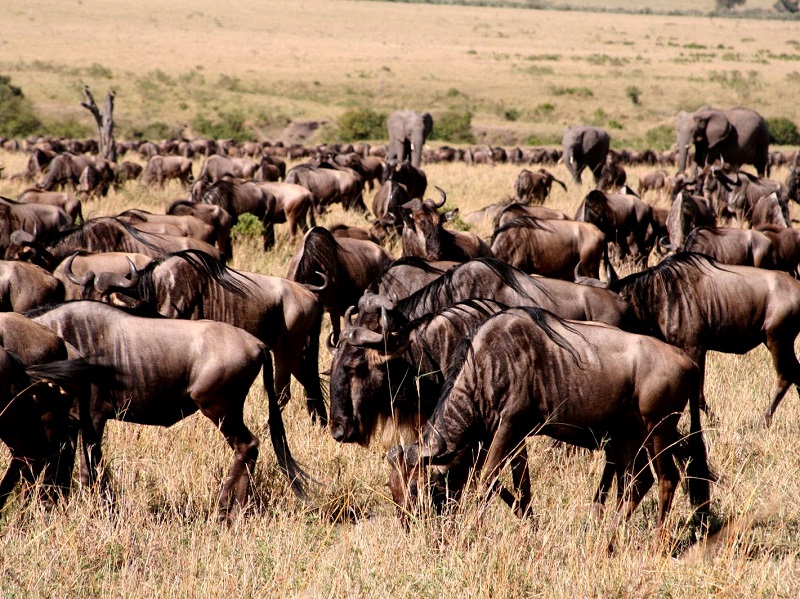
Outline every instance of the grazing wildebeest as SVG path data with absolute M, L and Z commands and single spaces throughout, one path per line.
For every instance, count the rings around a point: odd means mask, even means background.
M 494 257 L 490 247 L 477 235 L 470 232 L 445 230 L 443 225 L 452 217 L 452 213 L 442 214 L 438 210 L 446 203 L 446 196 L 443 190 L 437 187 L 441 197 L 438 203 L 428 199 L 424 200 L 416 199 L 402 206 L 405 226 L 402 233 L 403 255 L 420 257 L 430 261 L 450 260 L 464 262 L 475 258 Z
M 520 216 L 531 216 L 538 219 L 549 220 L 571 220 L 566 214 L 559 210 L 542 206 L 528 206 L 517 203 L 511 203 L 499 209 L 493 219 L 493 224 L 495 229 Z
M 216 233 L 213 227 L 205 222 L 193 216 L 184 216 L 161 214 L 155 214 L 145 210 L 137 209 L 130 209 L 116 215 L 116 218 L 142 231 L 159 234 L 190 237 L 201 240 L 212 245 L 216 242 Z M 159 225 L 166 225 L 160 229 Z
M 800 230 L 792 227 L 781 227 L 773 225 L 763 225 L 757 230 L 766 236 L 770 241 L 772 245 L 772 254 L 771 267 L 788 273 L 792 275 L 796 278 L 800 277 Z
M 327 278 L 326 288 L 320 291 L 320 301 L 329 314 L 332 326 L 334 344 L 338 339 L 341 328 L 340 320 L 349 306 L 356 304 L 364 291 L 384 270 L 393 261 L 393 257 L 382 247 L 371 241 L 346 238 L 336 238 L 326 228 L 317 226 L 307 232 L 288 268 L 287 278 L 300 284 L 310 284 L 320 281 L 320 273 Z
M 284 278 L 230 269 L 204 253 L 189 251 L 167 256 L 148 265 L 130 280 L 114 273 L 103 280 L 97 275 L 94 286 L 98 293 L 114 302 L 136 307 L 143 303 L 165 317 L 184 319 L 211 319 L 244 329 L 264 343 L 275 354 L 275 384 L 281 406 L 290 400 L 290 378 L 293 374 L 304 387 L 309 414 L 324 426 L 328 420 L 319 381 L 318 367 L 319 339 L 322 311 L 317 294 L 324 289 L 298 284 Z
M 388 160 L 385 165 L 380 180 L 381 184 L 391 181 L 401 184 L 406 188 L 410 199 L 423 198 L 427 185 L 427 177 L 424 171 L 408 162 L 399 162 L 396 160 Z
M 276 199 L 271 206 L 271 213 L 265 218 L 270 224 L 267 228 L 271 228 L 273 223 L 288 223 L 290 231 L 291 242 L 294 243 L 296 239 L 298 228 L 304 233 L 311 227 L 316 226 L 316 222 L 314 214 L 314 197 L 312 193 L 302 186 L 283 182 L 266 182 L 258 184 Z
M 710 350 L 726 353 L 745 354 L 763 342 L 771 354 L 777 378 L 771 404 L 763 419 L 769 424 L 778 405 L 791 384 L 800 385 L 800 368 L 794 352 L 794 341 L 800 331 L 800 283 L 784 272 L 741 266 L 721 265 L 707 256 L 689 253 L 678 253 L 643 271 L 632 274 L 610 285 L 611 289 L 618 292 L 633 308 L 648 333 L 684 350 L 697 365 L 704 377 L 706 352 Z M 705 409 L 705 402 L 701 386 L 701 404 Z
M 436 409 L 426 425 L 419 442 L 405 448 L 402 463 L 395 462 L 410 484 L 410 489 L 396 489 L 398 503 L 408 505 L 416 495 L 415 480 L 408 480 L 416 468 L 435 464 L 444 468 L 465 451 L 487 448 L 483 463 L 482 488 L 487 494 L 497 490 L 500 470 L 523 445 L 528 435 L 543 434 L 584 448 L 604 450 L 617 475 L 618 497 L 615 527 L 631 516 L 652 483 L 646 448 L 652 457 L 659 483 L 659 526 L 662 530 L 681 475 L 672 458 L 689 458 L 688 477 L 690 500 L 702 517 L 708 514 L 710 472 L 700 426 L 698 399 L 700 377 L 696 366 L 685 353 L 663 342 L 596 323 L 566 322 L 543 310 L 517 307 L 490 317 L 457 347 Z M 530 503 L 525 460 L 511 470 L 522 514 Z M 676 426 L 687 402 L 690 406 L 690 435 L 683 440 Z
M 607 243 L 618 244 L 621 260 L 631 255 L 639 266 L 645 264 L 655 241 L 652 235 L 652 208 L 636 196 L 625 194 L 608 194 L 598 190 L 593 190 L 587 194 L 580 204 L 575 216 L 575 220 L 589 222 L 596 226 L 605 234 Z M 631 249 L 631 245 L 636 247 L 635 253 Z
M 659 170 L 641 175 L 638 180 L 638 186 L 637 191 L 640 197 L 647 191 L 669 191 L 668 175 L 665 171 Z
M 303 472 L 291 456 L 272 379 L 272 364 L 268 349 L 262 342 L 238 327 L 214 321 L 184 321 L 138 317 L 101 302 L 75 301 L 54 307 L 35 317 L 35 321 L 48 327 L 75 347 L 88 363 L 112 368 L 117 372 L 112 385 L 95 386 L 90 400 L 80 406 L 82 442 L 88 482 L 92 483 L 102 467 L 102 438 L 106 422 L 112 418 L 142 424 L 170 426 L 199 410 L 217 426 L 236 455 L 222 485 L 218 505 L 220 517 L 229 521 L 245 506 L 249 496 L 250 480 L 257 459 L 259 441 L 243 422 L 244 401 L 260 369 L 269 404 L 269 430 L 279 466 L 287 476 L 296 494 L 304 495 Z M 108 492 L 108 480 L 101 481 Z
M 260 164 L 247 158 L 231 157 L 214 154 L 206 158 L 197 179 L 213 183 L 225 178 L 252 179 Z
M 613 268 L 608 260 L 605 236 L 597 227 L 590 223 L 567 220 L 543 220 L 525 214 L 507 222 L 493 231 L 491 249 L 496 258 L 502 260 L 526 273 L 572 281 L 574 271 L 578 263 L 582 264 L 584 271 L 593 277 L 599 278 L 600 263 L 604 263 L 607 270 Z
M 626 172 L 621 163 L 620 155 L 610 149 L 606 157 L 605 163 L 601 169 L 600 176 L 597 181 L 596 188 L 601 191 L 609 191 L 613 189 L 618 189 L 622 187 L 626 184 L 627 176 Z
M 178 180 L 181 184 L 187 187 L 190 185 L 193 179 L 192 168 L 192 161 L 188 158 L 177 156 L 167 156 L 155 155 L 150 158 L 141 176 L 142 183 L 146 185 L 154 185 L 160 189 L 163 188 L 164 184 L 167 180 L 174 179 Z
M 760 198 L 774 192 L 778 195 L 779 199 L 785 202 L 789 193 L 786 185 L 742 171 L 735 172 L 733 180 L 720 169 L 711 169 L 712 178 L 716 180 L 721 187 L 719 193 L 722 200 L 726 201 L 728 209 L 735 214 L 735 218 L 741 223 L 745 221 L 750 222 L 753 209 Z
M 555 177 L 547 169 L 540 168 L 537 172 L 533 172 L 527 169 L 522 169 L 518 175 L 514 185 L 516 199 L 519 203 L 526 204 L 543 204 L 549 195 L 553 182 L 558 183 L 566 192 L 567 190 L 565 183 Z
M 66 212 L 58 206 L 45 204 L 19 202 L 6 197 L 0 197 L 0 204 L 3 208 L 2 218 L 9 220 L 11 231 L 20 230 L 29 233 L 35 237 L 43 236 L 52 233 L 65 230 L 73 226 L 72 220 Z
M 330 226 L 329 230 L 334 237 L 341 238 L 346 238 L 370 241 L 376 244 L 380 243 L 379 239 L 373 235 L 371 231 L 359 226 L 347 225 L 343 223 L 337 223 Z
M 16 312 L 23 313 L 43 305 L 62 302 L 65 295 L 65 288 L 59 280 L 43 268 L 37 265 L 25 262 L 0 260 L 0 312 Z
M 687 237 L 683 247 L 683 251 L 704 254 L 723 264 L 732 265 L 753 266 L 761 268 L 775 268 L 773 257 L 773 249 L 771 241 L 764 233 L 751 229 L 729 228 L 712 226 L 695 228 Z

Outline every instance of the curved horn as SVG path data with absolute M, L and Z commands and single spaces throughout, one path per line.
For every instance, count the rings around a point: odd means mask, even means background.
M 354 327 L 352 320 L 353 313 L 356 309 L 356 306 L 349 306 L 344 314 L 345 326 L 350 327 Z
M 573 277 L 576 282 L 584 275 L 581 275 L 580 271 L 581 267 L 581 261 L 579 260 L 575 267 Z
M 441 208 L 446 202 L 446 194 L 440 187 L 436 186 L 435 185 L 435 189 L 440 193 L 441 198 L 439 203 L 434 202 L 433 205 L 436 209 Z
M 347 334 L 347 341 L 354 346 L 367 347 L 378 346 L 382 347 L 384 339 L 382 334 L 368 329 L 364 327 L 354 327 Z
M 326 337 L 326 346 L 328 350 L 332 353 L 333 353 L 337 350 L 337 345 L 333 343 L 334 334 L 332 331 L 329 336 Z
M 663 236 L 657 239 L 657 243 L 660 251 L 663 253 L 664 247 L 668 251 L 678 251 L 678 247 L 664 240 L 668 239 L 667 236 Z
M 131 259 L 126 256 L 130 270 L 130 279 L 115 273 L 102 273 L 95 277 L 95 289 L 102 294 L 109 292 L 113 288 L 129 289 L 135 287 L 139 281 L 139 273 Z
M 385 305 L 381 305 L 381 326 L 383 330 L 383 335 L 388 334 L 389 326 L 389 321 L 387 311 Z
M 315 286 L 308 284 L 303 285 L 311 292 L 318 293 L 327 289 L 329 281 L 328 277 L 323 273 L 319 271 L 314 272 L 323 280 L 323 284 L 320 286 Z
M 64 272 L 69 281 L 76 285 L 83 287 L 91 280 L 95 277 L 94 272 L 90 270 L 85 272 L 84 276 L 82 278 L 78 278 L 73 271 L 72 266 L 74 258 L 80 253 L 76 251 L 70 255 L 65 264 Z

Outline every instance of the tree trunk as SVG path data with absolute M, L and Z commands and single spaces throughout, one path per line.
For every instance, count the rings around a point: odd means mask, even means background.
M 116 162 L 116 146 L 113 134 L 113 113 L 115 93 L 112 89 L 107 94 L 102 113 L 100 111 L 88 86 L 84 86 L 84 94 L 87 100 L 80 104 L 92 113 L 95 119 L 98 131 L 100 154 L 109 161 Z

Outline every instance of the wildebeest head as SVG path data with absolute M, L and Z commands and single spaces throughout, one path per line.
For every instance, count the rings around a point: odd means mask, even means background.
M 359 314 L 359 324 L 354 324 L 352 317 L 355 307 L 350 307 L 345 315 L 345 327 L 334 351 L 330 382 L 331 414 L 330 422 L 332 438 L 340 442 L 354 442 L 367 446 L 381 422 L 392 418 L 394 396 L 390 384 L 399 385 L 408 370 L 408 364 L 401 359 L 408 346 L 405 337 L 397 324 L 403 321 L 402 317 L 392 313 L 391 305 L 385 303 L 378 308 L 377 326 L 364 327 L 364 314 Z M 359 308 L 362 312 L 374 312 L 375 304 L 362 303 Z
M 406 225 L 403 232 L 404 255 L 415 255 L 430 261 L 442 260 L 442 252 L 441 241 L 444 223 L 453 218 L 454 213 L 440 213 L 439 209 L 446 203 L 446 194 L 442 189 L 437 187 L 441 197 L 438 203 L 430 199 L 421 200 L 416 199 L 406 203 L 401 207 L 406 211 L 403 215 Z

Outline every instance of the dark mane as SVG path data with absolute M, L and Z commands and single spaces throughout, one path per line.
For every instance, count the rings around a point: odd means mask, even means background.
M 387 276 L 392 276 L 391 271 L 396 267 L 409 266 L 430 274 L 443 274 L 447 271 L 436 267 L 422 258 L 415 256 L 404 256 L 390 263 L 375 280 L 371 283 L 365 292 L 374 293 L 378 293 L 381 281 Z
M 542 230 L 552 230 L 545 221 L 542 220 L 531 215 L 526 214 L 516 216 L 514 219 L 502 225 L 494 230 L 492 236 L 490 246 L 495 240 L 495 239 L 499 234 L 511 229 L 524 228 Z
M 519 270 L 496 258 L 480 258 L 452 268 L 443 275 L 408 297 L 398 301 L 396 308 L 407 317 L 412 319 L 425 313 L 437 310 L 458 301 L 458 297 L 453 293 L 452 277 L 463 268 L 469 268 L 476 263 L 481 263 L 487 266 L 506 285 L 522 296 L 533 300 L 520 284 L 517 278 L 521 274 L 528 279 L 535 285 L 540 284 L 536 279 L 523 274 Z M 547 292 L 542 288 L 543 293 Z
M 80 302 L 85 303 L 89 302 L 102 305 L 108 308 L 117 310 L 130 315 L 158 319 L 165 319 L 166 317 L 159 313 L 152 307 L 146 304 L 136 307 L 132 307 L 120 305 L 112 305 L 98 300 L 86 299 L 76 299 L 60 303 L 41 306 L 35 308 L 23 314 L 27 318 L 32 319 L 45 314 L 63 305 Z
M 179 206 L 185 206 L 192 207 L 195 203 L 190 200 L 184 199 L 180 199 L 173 201 L 167 209 L 165 214 L 172 214 L 172 211 Z
M 200 203 L 215 205 L 221 207 L 231 215 L 234 225 L 237 221 L 237 215 L 233 205 L 233 199 L 238 184 L 235 180 L 223 178 L 211 184 L 203 193 L 200 199 Z
M 633 307 L 636 314 L 642 322 L 653 323 L 656 316 L 652 310 L 659 310 L 657 299 L 663 297 L 676 298 L 685 296 L 684 290 L 689 282 L 690 274 L 707 272 L 711 269 L 724 270 L 716 260 L 704 254 L 692 252 L 679 252 L 663 260 L 658 264 L 643 271 L 631 274 L 608 287 L 618 293 Z
M 307 232 L 303 242 L 303 250 L 292 277 L 295 282 L 309 284 L 320 280 L 317 271 L 324 273 L 328 278 L 329 289 L 338 289 L 339 283 L 339 252 L 347 252 L 338 243 L 329 230 L 320 226 L 315 226 Z
M 251 294 L 251 290 L 241 279 L 253 282 L 247 275 L 239 271 L 229 268 L 223 263 L 212 256 L 200 250 L 194 249 L 189 249 L 167 255 L 162 258 L 152 261 L 139 271 L 139 282 L 136 288 L 138 298 L 150 305 L 155 306 L 158 300 L 154 276 L 154 270 L 168 260 L 178 258 L 183 260 L 194 269 L 195 273 L 205 282 L 212 282 L 219 285 L 227 291 L 240 296 L 247 296 Z

